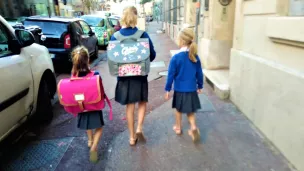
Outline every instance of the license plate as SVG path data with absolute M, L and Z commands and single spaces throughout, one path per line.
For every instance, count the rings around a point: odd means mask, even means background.
M 51 59 L 52 58 L 55 58 L 55 54 L 50 54 Z

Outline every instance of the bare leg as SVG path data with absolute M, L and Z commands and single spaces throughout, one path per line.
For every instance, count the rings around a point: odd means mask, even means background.
M 175 116 L 176 122 L 173 128 L 176 134 L 178 134 L 178 135 L 182 133 L 181 128 L 182 114 L 182 113 L 176 110 L 175 111 Z
M 130 137 L 130 145 L 134 145 L 135 143 L 134 125 L 134 113 L 135 105 L 134 103 L 132 104 L 127 104 L 126 106 L 126 110 L 127 118 L 128 126 Z
M 188 119 L 191 126 L 191 128 L 188 132 L 188 133 L 191 137 L 193 141 L 193 142 L 197 142 L 200 138 L 200 134 L 199 129 L 197 129 L 196 121 L 195 116 L 195 114 L 194 113 L 190 113 L 186 116 L 188 116 Z
M 90 161 L 96 163 L 98 160 L 98 154 L 97 152 L 98 144 L 102 135 L 102 128 L 97 128 L 95 131 L 93 142 L 93 144 L 90 151 Z
M 140 102 L 138 105 L 138 118 L 137 131 L 135 132 L 142 132 L 143 122 L 144 122 L 145 114 L 146 110 L 147 102 Z
M 190 113 L 186 116 L 188 116 L 188 118 L 191 128 L 191 130 L 195 130 L 197 128 L 196 123 L 196 121 L 194 113 Z
M 87 130 L 88 142 L 88 147 L 91 147 L 93 143 L 93 130 Z
M 136 135 L 139 141 L 141 141 L 145 142 L 146 140 L 142 130 L 144 120 L 145 116 L 146 109 L 147 103 L 148 102 L 140 102 L 138 105 L 138 122 L 137 126 Z
M 95 131 L 93 142 L 92 146 L 91 151 L 97 151 L 98 144 L 102 135 L 102 128 L 97 128 Z

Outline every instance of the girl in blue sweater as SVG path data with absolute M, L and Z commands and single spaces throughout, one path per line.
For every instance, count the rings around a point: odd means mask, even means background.
M 202 93 L 203 83 L 203 74 L 200 60 L 197 54 L 197 44 L 193 41 L 194 37 L 193 30 L 189 28 L 185 28 L 180 31 L 178 39 L 179 39 L 180 52 L 173 56 L 170 62 L 168 73 L 167 82 L 165 88 L 166 92 L 165 97 L 168 101 L 169 97 L 169 93 L 171 90 L 172 84 L 174 81 L 174 91 L 172 107 L 176 109 L 175 115 L 176 117 L 176 122 L 173 129 L 178 136 L 182 133 L 181 119 L 182 121 L 182 113 L 186 113 L 191 127 L 188 132 L 194 142 L 197 142 L 200 138 L 200 134 L 199 130 L 196 125 L 195 114 L 196 111 L 201 108 L 200 101 L 197 93 Z

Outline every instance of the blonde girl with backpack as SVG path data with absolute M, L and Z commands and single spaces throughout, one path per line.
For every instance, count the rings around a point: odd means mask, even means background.
M 115 101 L 123 105 L 126 105 L 126 111 L 129 133 L 130 133 L 129 144 L 132 146 L 136 145 L 137 140 L 145 142 L 145 137 L 143 133 L 143 125 L 148 99 L 148 81 L 147 79 L 148 75 L 144 76 L 136 76 L 118 77 L 117 82 L 115 93 Z M 119 33 L 124 36 L 130 36 L 136 34 L 138 28 L 136 27 L 137 23 L 137 9 L 133 6 L 127 7 L 123 10 L 123 15 L 121 21 L 122 29 L 119 30 Z M 156 54 L 153 44 L 149 36 L 146 32 L 142 33 L 141 38 L 149 38 L 150 57 L 150 61 L 154 61 Z M 138 122 L 136 130 L 134 130 L 134 113 L 136 104 L 138 104 Z M 114 34 L 111 38 L 111 42 L 112 41 L 117 39 Z

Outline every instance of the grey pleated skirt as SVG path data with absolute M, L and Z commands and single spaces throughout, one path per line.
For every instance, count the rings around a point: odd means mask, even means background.
M 79 129 L 88 130 L 93 129 L 100 128 L 104 126 L 103 113 L 102 111 L 90 111 L 92 112 L 88 112 L 80 113 L 78 115 L 78 121 L 77 126 Z
M 202 108 L 201 107 L 200 101 L 198 95 L 196 91 L 194 92 L 176 92 L 175 90 L 173 97 L 172 108 L 174 108 L 178 111 L 182 113 L 188 114 L 189 113 L 195 113 L 198 109 Z

